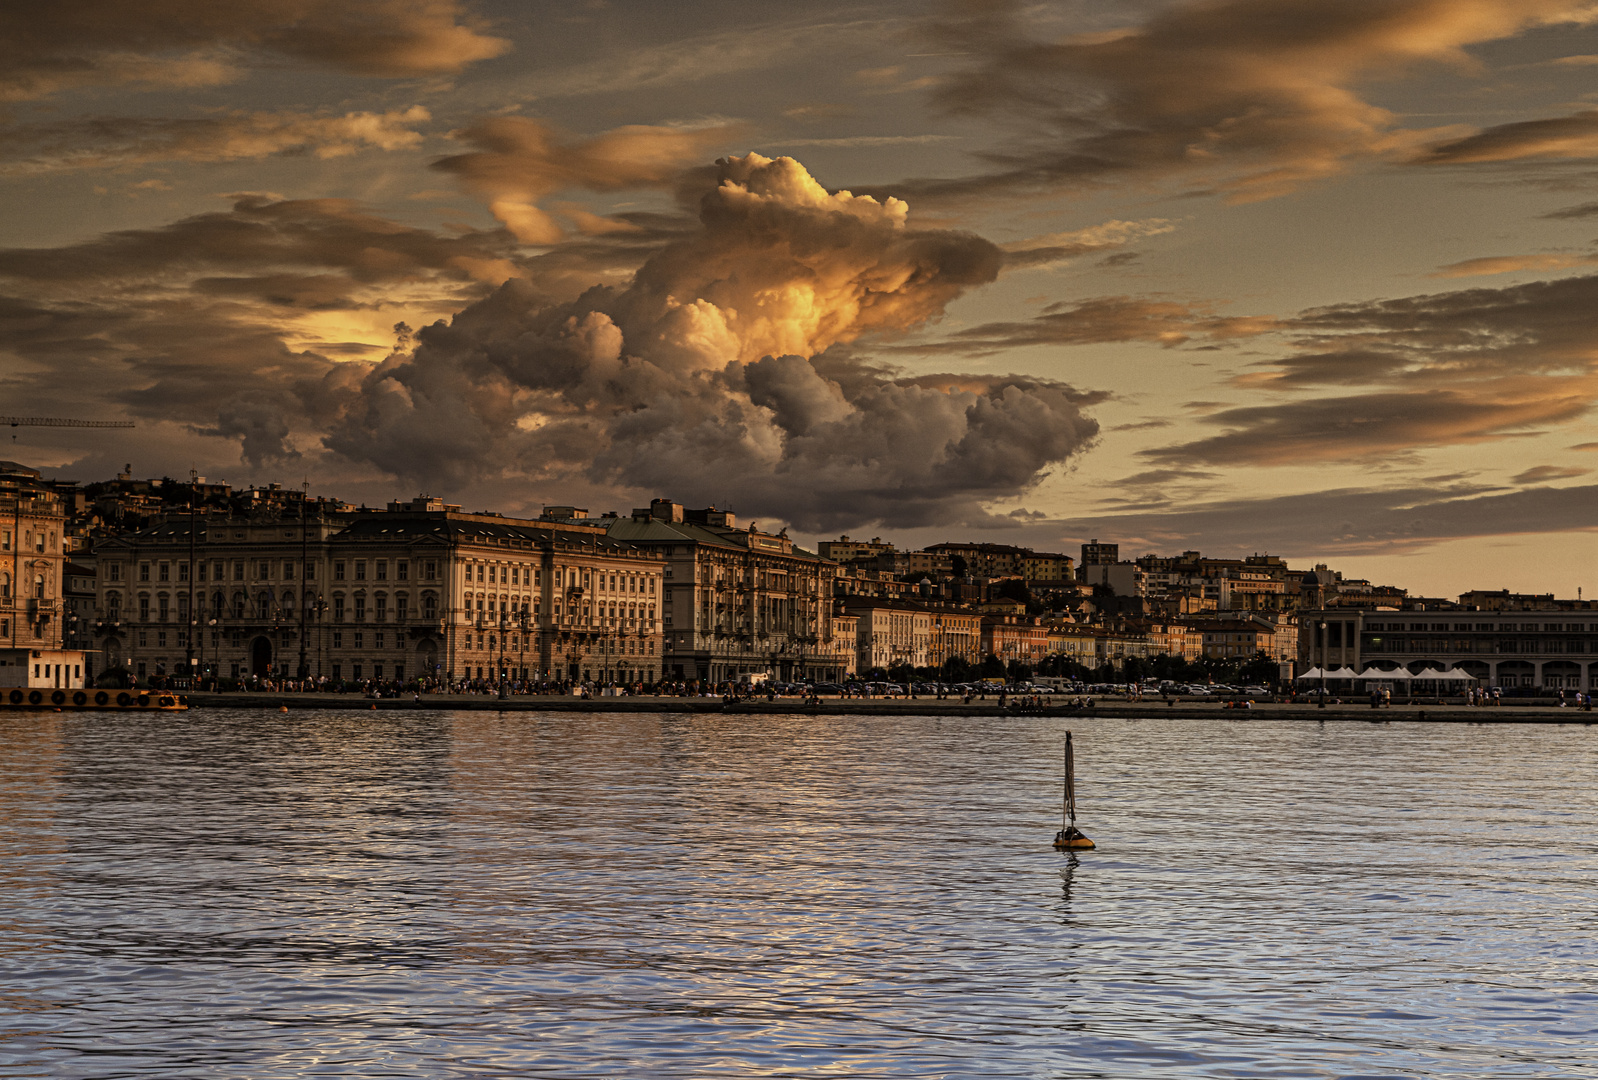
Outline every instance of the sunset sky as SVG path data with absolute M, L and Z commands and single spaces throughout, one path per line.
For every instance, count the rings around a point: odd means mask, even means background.
M 509 514 L 565 502 L 624 513 L 655 495 L 720 506 L 808 541 L 842 532 L 899 540 L 982 539 L 1069 551 L 1088 537 L 1120 542 L 1123 557 L 1196 548 L 1218 556 L 1267 551 L 1439 595 L 1490 587 L 1593 595 L 1598 448 L 1598 5 L 1560 0 L 1088 0 L 1033 4 L 370 0 L 92 0 L 0 12 L 0 231 L 0 414 L 135 420 L 134 431 L 17 430 L 7 456 L 71 479 L 200 474 L 239 486 L 275 481 L 373 504 L 422 491 Z

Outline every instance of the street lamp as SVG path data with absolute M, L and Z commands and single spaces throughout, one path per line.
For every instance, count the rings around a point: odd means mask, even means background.
M 325 650 L 325 635 L 322 631 L 322 618 L 328 607 L 323 595 L 318 594 L 310 606 L 310 614 L 316 623 L 318 643 L 317 647 L 318 657 L 318 677 L 322 675 Z
M 1322 657 L 1320 687 L 1320 694 L 1318 702 L 1318 708 L 1325 708 L 1327 691 L 1326 682 L 1326 672 L 1328 648 L 1327 624 L 1323 619 L 1319 624 L 1320 638 Z
M 505 653 L 507 622 L 507 612 L 502 601 L 499 608 L 498 617 L 499 655 L 498 678 L 498 698 L 503 702 L 507 697 L 507 684 L 505 666 Z

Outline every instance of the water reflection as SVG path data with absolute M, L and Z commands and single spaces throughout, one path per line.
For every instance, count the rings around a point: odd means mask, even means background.
M 0 717 L 10 759 L 0 782 L 0 877 L 10 902 L 0 924 L 0 1076 L 884 1076 L 1581 1076 L 1598 1023 L 1598 985 L 1588 971 L 1592 731 L 1075 719 L 1080 812 L 1097 852 L 1055 852 L 1062 721 L 895 718 L 199 712 L 173 717 Z

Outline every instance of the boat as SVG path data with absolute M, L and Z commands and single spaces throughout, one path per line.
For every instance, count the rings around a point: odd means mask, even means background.
M 1083 834 L 1075 827 L 1076 813 L 1074 783 L 1074 752 L 1071 732 L 1067 730 L 1064 753 L 1064 788 L 1063 799 L 1064 827 L 1057 834 L 1053 842 L 1055 848 L 1065 850 L 1082 850 L 1095 848 L 1095 842 Z
M 169 691 L 8 687 L 0 687 L 0 711 L 122 711 L 133 712 L 156 711 L 181 711 L 189 708 L 187 697 Z

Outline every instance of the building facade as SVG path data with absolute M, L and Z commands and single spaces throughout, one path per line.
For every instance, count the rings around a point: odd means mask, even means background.
M 1598 610 L 1358 610 L 1331 608 L 1300 612 L 1298 657 L 1302 667 L 1349 668 L 1357 672 L 1373 666 L 1388 670 L 1401 666 L 1413 674 L 1426 668 L 1460 668 L 1484 685 L 1590 692 L 1598 681 Z
M 38 472 L 10 462 L 0 462 L 0 687 L 81 688 L 93 677 L 82 652 L 68 648 L 64 638 L 66 627 L 66 514 L 60 498 L 40 485 Z
M 659 498 L 626 518 L 610 515 L 596 520 L 614 542 L 651 553 L 662 562 L 665 678 L 720 684 L 762 674 L 785 682 L 809 678 L 830 681 L 843 678 L 850 666 L 833 646 L 832 585 L 838 565 L 798 547 L 783 533 L 761 532 L 754 523 L 740 528 L 735 514 L 713 508 L 696 510 Z M 577 522 L 588 519 L 561 516 L 580 512 L 569 508 L 547 508 L 554 519 Z
M 105 666 L 122 666 L 141 678 L 195 672 L 220 676 L 325 677 L 338 680 L 489 679 L 652 681 L 660 672 L 662 564 L 658 556 L 611 542 L 602 528 L 459 513 L 432 499 L 376 510 L 293 519 L 169 516 L 146 529 L 105 540 L 97 547 L 98 640 Z

